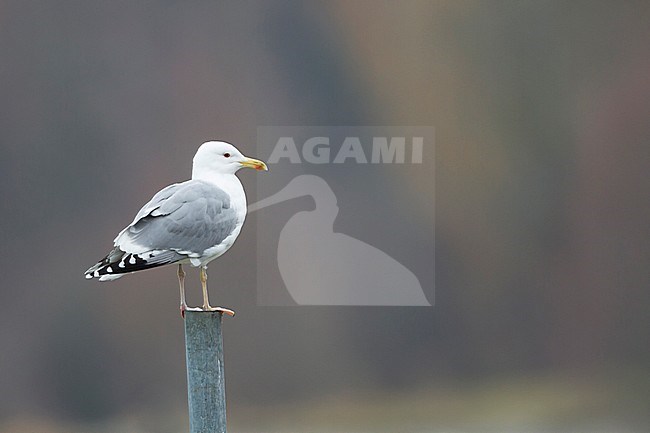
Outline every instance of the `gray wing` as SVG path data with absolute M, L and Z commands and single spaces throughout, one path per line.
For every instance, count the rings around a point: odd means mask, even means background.
M 235 230 L 238 222 L 236 212 L 231 206 L 230 198 L 224 191 L 209 183 L 195 180 L 172 185 L 158 192 L 138 213 L 132 224 L 127 227 L 116 239 L 116 245 L 126 251 L 138 253 L 154 250 L 171 250 L 190 256 L 197 257 L 207 249 L 219 244 Z

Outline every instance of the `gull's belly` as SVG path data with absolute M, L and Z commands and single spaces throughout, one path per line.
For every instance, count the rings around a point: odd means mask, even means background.
M 245 211 L 240 213 L 241 215 L 240 221 L 232 233 L 223 240 L 220 244 L 207 249 L 203 252 L 199 258 L 190 258 L 188 261 L 193 267 L 204 266 L 208 264 L 208 263 L 222 255 L 232 247 L 240 233 L 245 217 Z

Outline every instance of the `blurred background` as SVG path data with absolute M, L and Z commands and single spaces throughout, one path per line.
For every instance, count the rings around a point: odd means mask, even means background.
M 211 285 L 214 298 L 239 312 L 225 327 L 229 427 L 232 432 L 641 432 L 650 429 L 650 242 L 650 54 L 650 3 L 639 1 L 248 2 L 4 1 L 0 1 L 0 189 L 2 196 L 0 294 L 0 432 L 187 432 L 184 344 L 174 267 L 138 274 L 107 284 L 84 280 L 81 273 L 107 252 L 115 235 L 157 189 L 190 176 L 191 158 L 199 143 L 214 137 L 234 142 L 246 155 L 256 156 L 256 130 L 259 125 L 431 125 L 436 127 L 436 158 L 424 152 L 431 171 L 419 170 L 420 176 L 394 178 L 410 191 L 423 191 L 420 225 L 433 223 L 433 189 L 436 194 L 436 304 L 434 308 L 257 307 L 255 288 L 255 214 L 233 249 L 210 268 L 224 286 Z M 239 175 L 253 199 L 256 172 Z M 196 271 L 187 283 L 199 287 Z M 198 289 L 189 298 L 198 303 Z

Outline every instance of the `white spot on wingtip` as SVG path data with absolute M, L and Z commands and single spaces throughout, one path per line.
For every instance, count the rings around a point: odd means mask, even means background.
M 91 274 L 85 274 L 85 278 L 88 279 L 92 279 L 93 277 L 93 275 Z
M 106 269 L 106 270 L 108 273 L 112 273 L 113 271 L 112 267 L 110 266 L 109 265 Z
M 129 259 L 129 263 L 132 264 L 136 264 L 136 259 L 134 255 L 132 255 Z

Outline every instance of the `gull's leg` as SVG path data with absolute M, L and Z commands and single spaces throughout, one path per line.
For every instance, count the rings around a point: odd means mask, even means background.
M 180 306 L 181 316 L 184 318 L 187 307 L 185 296 L 184 279 L 186 275 L 182 267 L 182 264 L 179 263 L 178 268 L 178 273 L 177 271 L 178 276 L 180 292 Z
M 209 311 L 210 308 L 208 296 L 207 279 L 207 270 L 205 266 L 201 266 L 200 269 L 200 280 L 202 285 L 203 297 L 203 310 Z
M 199 308 L 191 308 L 187 306 L 185 296 L 184 279 L 186 274 L 183 269 L 181 263 L 178 266 L 178 273 L 177 271 L 178 276 L 180 292 L 180 310 L 182 318 L 185 318 L 185 311 L 203 311 Z
M 226 308 L 220 307 L 214 307 L 210 306 L 208 297 L 207 278 L 207 266 L 201 266 L 200 271 L 200 279 L 202 284 L 203 298 L 203 305 L 202 307 L 203 311 L 218 311 L 231 316 L 235 315 L 234 311 Z

